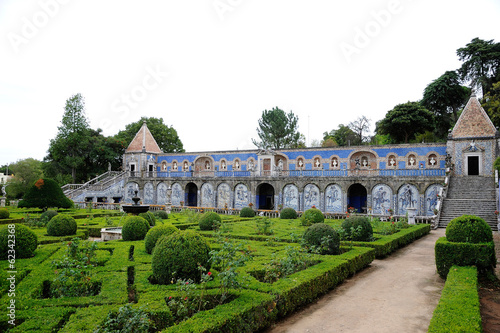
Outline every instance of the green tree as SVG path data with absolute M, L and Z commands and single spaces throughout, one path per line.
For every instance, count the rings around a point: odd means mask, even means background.
M 6 188 L 7 194 L 10 198 L 14 198 L 18 199 L 22 197 L 29 187 L 39 178 L 43 177 L 42 162 L 32 158 L 28 158 L 26 159 L 20 160 L 14 163 L 9 166 L 9 170 L 15 177 L 9 182 L 9 186 Z
M 460 60 L 464 62 L 458 70 L 461 79 L 465 82 L 470 82 L 472 88 L 480 88 L 484 97 L 492 87 L 494 83 L 500 80 L 500 43 L 496 43 L 492 40 L 483 40 L 478 38 L 474 38 L 465 47 L 457 49 L 457 54 Z
M 30 208 L 38 207 L 45 211 L 49 207 L 67 208 L 71 208 L 74 203 L 64 195 L 60 186 L 53 180 L 44 178 L 38 180 L 33 184 L 29 188 L 19 203 L 19 207 Z
M 500 127 L 500 82 L 494 83 L 489 92 L 483 97 L 482 102 L 482 106 L 489 116 L 493 123 L 496 127 Z
M 388 111 L 384 119 L 380 120 L 376 125 L 376 133 L 381 135 L 388 134 L 393 142 L 394 143 L 407 143 L 415 137 L 415 134 L 424 132 L 433 129 L 433 114 L 417 102 L 407 102 L 407 103 L 396 105 L 393 110 Z
M 324 132 L 323 137 L 322 146 L 326 147 L 326 144 L 331 144 L 341 146 L 354 145 L 356 144 L 357 136 L 355 132 L 347 126 L 340 124 L 336 130 L 332 130 L 329 132 Z
M 184 152 L 183 144 L 178 135 L 176 130 L 171 126 L 165 125 L 163 118 L 147 117 L 141 117 L 141 119 L 136 122 L 126 125 L 125 130 L 119 131 L 114 137 L 117 141 L 125 143 L 125 150 L 142 126 L 144 121 L 146 121 L 147 126 L 162 151 L 166 153 L 180 152 Z
M 458 73 L 455 71 L 447 71 L 442 75 L 427 86 L 424 91 L 420 104 L 435 114 L 436 124 L 435 133 L 441 138 L 446 138 L 451 125 L 457 122 L 459 110 L 464 107 L 471 93 L 470 89 L 461 85 Z
M 50 140 L 49 153 L 45 160 L 49 162 L 53 161 L 57 163 L 60 168 L 71 173 L 73 183 L 77 182 L 77 170 L 85 165 L 85 159 L 90 145 L 89 138 L 89 132 L 90 128 L 85 113 L 85 107 L 83 97 L 79 93 L 69 98 L 66 102 L 64 114 L 55 139 Z
M 257 129 L 258 136 L 262 140 L 259 142 L 254 139 L 251 140 L 258 148 L 267 148 L 280 149 L 300 146 L 299 140 L 300 142 L 301 135 L 298 131 L 298 118 L 291 110 L 288 114 L 276 107 L 271 110 L 263 110 L 261 119 L 258 120 L 259 126 Z

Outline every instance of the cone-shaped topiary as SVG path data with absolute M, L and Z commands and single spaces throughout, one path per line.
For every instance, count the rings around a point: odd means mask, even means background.
M 240 217 L 255 217 L 255 211 L 250 207 L 243 207 L 240 212 Z
M 280 219 L 297 219 L 297 212 L 292 208 L 288 207 L 283 209 L 282 209 L 280 213 Z
M 13 228 L 9 228 L 6 224 L 0 230 L 0 259 L 8 259 L 9 251 L 13 248 L 9 246 L 9 235 L 15 235 L 15 244 L 14 248 L 15 252 L 15 259 L 24 258 L 28 258 L 33 256 L 38 244 L 38 240 L 36 234 L 29 228 L 23 225 L 19 224 L 15 224 Z M 14 229 L 14 233 L 10 232 Z
M 169 284 L 177 279 L 191 279 L 198 282 L 201 276 L 199 269 L 199 264 L 206 269 L 210 269 L 210 247 L 207 241 L 200 235 L 191 230 L 175 232 L 168 236 L 162 236 L 157 242 L 152 254 L 152 263 L 153 279 L 156 283 L 163 284 Z
M 8 210 L 5 208 L 0 208 L 0 219 L 5 219 L 9 218 L 10 214 Z
M 125 241 L 130 241 L 143 240 L 150 228 L 149 222 L 143 218 L 139 216 L 128 216 L 126 219 L 122 228 L 122 239 Z
M 207 212 L 202 215 L 199 222 L 199 226 L 201 230 L 213 230 L 215 225 L 216 224 L 221 222 L 221 218 L 218 213 L 212 212 Z
M 493 241 L 492 231 L 490 226 L 485 221 L 485 220 L 477 216 L 471 215 L 464 215 L 450 221 L 446 229 L 446 237 L 449 242 L 476 243 L 484 243 Z
M 164 235 L 169 235 L 175 232 L 179 231 L 179 229 L 174 226 L 170 224 L 165 224 L 161 225 L 158 225 L 150 229 L 147 233 L 145 237 L 145 249 L 147 253 L 151 254 L 159 238 Z
M 319 209 L 315 208 L 311 208 L 307 210 L 306 210 L 302 216 L 301 218 L 302 222 L 302 225 L 307 225 L 305 226 L 311 225 L 315 223 L 323 223 L 324 221 L 324 216 L 323 214 Z
M 304 243 L 309 249 L 313 249 L 317 250 L 320 254 L 338 254 L 340 247 L 340 240 L 338 235 L 336 231 L 330 226 L 323 223 L 316 223 L 305 230 L 303 237 Z
M 60 236 L 75 235 L 77 228 L 77 224 L 75 220 L 72 216 L 62 214 L 58 214 L 49 221 L 47 225 L 47 234 L 51 236 Z
M 367 217 L 361 216 L 351 216 L 343 221 L 341 225 L 342 229 L 344 230 L 344 234 L 347 240 L 358 241 L 365 241 L 367 242 L 372 240 L 373 236 L 373 230 L 372 226 Z
M 51 179 L 40 179 L 27 190 L 22 200 L 19 202 L 18 207 L 24 207 L 29 208 L 36 207 L 45 210 L 50 207 L 69 208 L 73 207 L 73 202 L 65 196 L 57 182 Z

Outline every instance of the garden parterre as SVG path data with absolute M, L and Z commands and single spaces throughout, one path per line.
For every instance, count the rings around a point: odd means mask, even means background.
M 306 267 L 275 280 L 271 283 L 262 281 L 263 272 L 274 268 L 269 264 L 283 265 L 291 252 L 299 253 L 301 236 L 307 227 L 302 226 L 299 220 L 270 219 L 272 233 L 267 235 L 259 234 L 258 223 L 262 223 L 262 217 L 242 218 L 234 216 L 222 216 L 222 223 L 218 231 L 200 231 L 195 217 L 184 214 L 170 214 L 168 219 L 158 223 L 172 223 L 180 229 L 193 229 L 205 236 L 214 251 L 222 250 L 225 243 L 238 244 L 250 257 L 237 271 L 238 288 L 227 288 L 227 297 L 224 302 L 220 301 L 222 272 L 225 268 L 213 265 L 209 272 L 211 277 L 203 286 L 203 291 L 198 285 L 195 294 L 203 292 L 204 302 L 211 304 L 187 319 L 176 324 L 175 314 L 166 306 L 169 298 L 183 300 L 186 294 L 176 284 L 166 285 L 151 284 L 151 255 L 145 252 L 144 241 L 112 241 L 98 244 L 96 255 L 97 266 L 93 268 L 92 278 L 99 286 L 99 292 L 94 296 L 51 298 L 45 290 L 58 274 L 53 262 L 65 257 L 71 239 L 45 236 L 46 228 L 33 228 L 38 235 L 40 244 L 33 258 L 16 260 L 16 288 L 15 292 L 16 326 L 9 325 L 7 317 L 0 319 L 0 330 L 10 329 L 10 332 L 47 332 L 57 330 L 61 332 L 92 332 L 96 326 L 104 321 L 110 311 L 116 311 L 131 301 L 134 309 L 142 309 L 148 313 L 152 324 L 159 330 L 170 332 L 255 331 L 267 326 L 278 318 L 287 315 L 341 283 L 344 279 L 367 266 L 376 257 L 382 257 L 431 231 L 429 225 L 418 225 L 403 229 L 391 235 L 375 235 L 377 240 L 370 242 L 343 242 L 340 255 L 305 254 L 299 259 L 307 263 Z M 121 225 L 123 216 L 92 216 L 78 219 L 78 236 L 85 239 L 91 227 L 95 229 L 111 225 Z M 3 261 L 0 289 L 2 293 L 1 306 L 5 309 L 12 298 L 8 296 L 7 262 Z M 330 225 L 337 227 L 342 221 L 328 221 Z

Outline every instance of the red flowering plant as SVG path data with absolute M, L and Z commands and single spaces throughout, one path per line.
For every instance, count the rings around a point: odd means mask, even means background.
M 177 297 L 169 296 L 165 299 L 170 310 L 174 318 L 176 324 L 191 317 L 199 311 L 203 311 L 208 309 L 209 301 L 204 298 L 206 289 L 206 283 L 212 279 L 212 272 L 205 273 L 206 269 L 202 266 L 198 264 L 198 269 L 201 275 L 200 283 L 196 284 L 192 279 L 177 279 L 175 283 L 177 284 L 176 291 Z

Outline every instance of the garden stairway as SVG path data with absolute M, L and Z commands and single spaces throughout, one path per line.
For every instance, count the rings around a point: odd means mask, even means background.
M 495 182 L 493 177 L 477 176 L 452 176 L 450 180 L 447 196 L 443 201 L 438 227 L 445 228 L 450 221 L 455 218 L 465 214 L 478 216 L 482 218 L 491 226 L 492 230 L 497 230 L 497 219 L 495 213 L 497 209 L 496 200 L 496 189 Z

